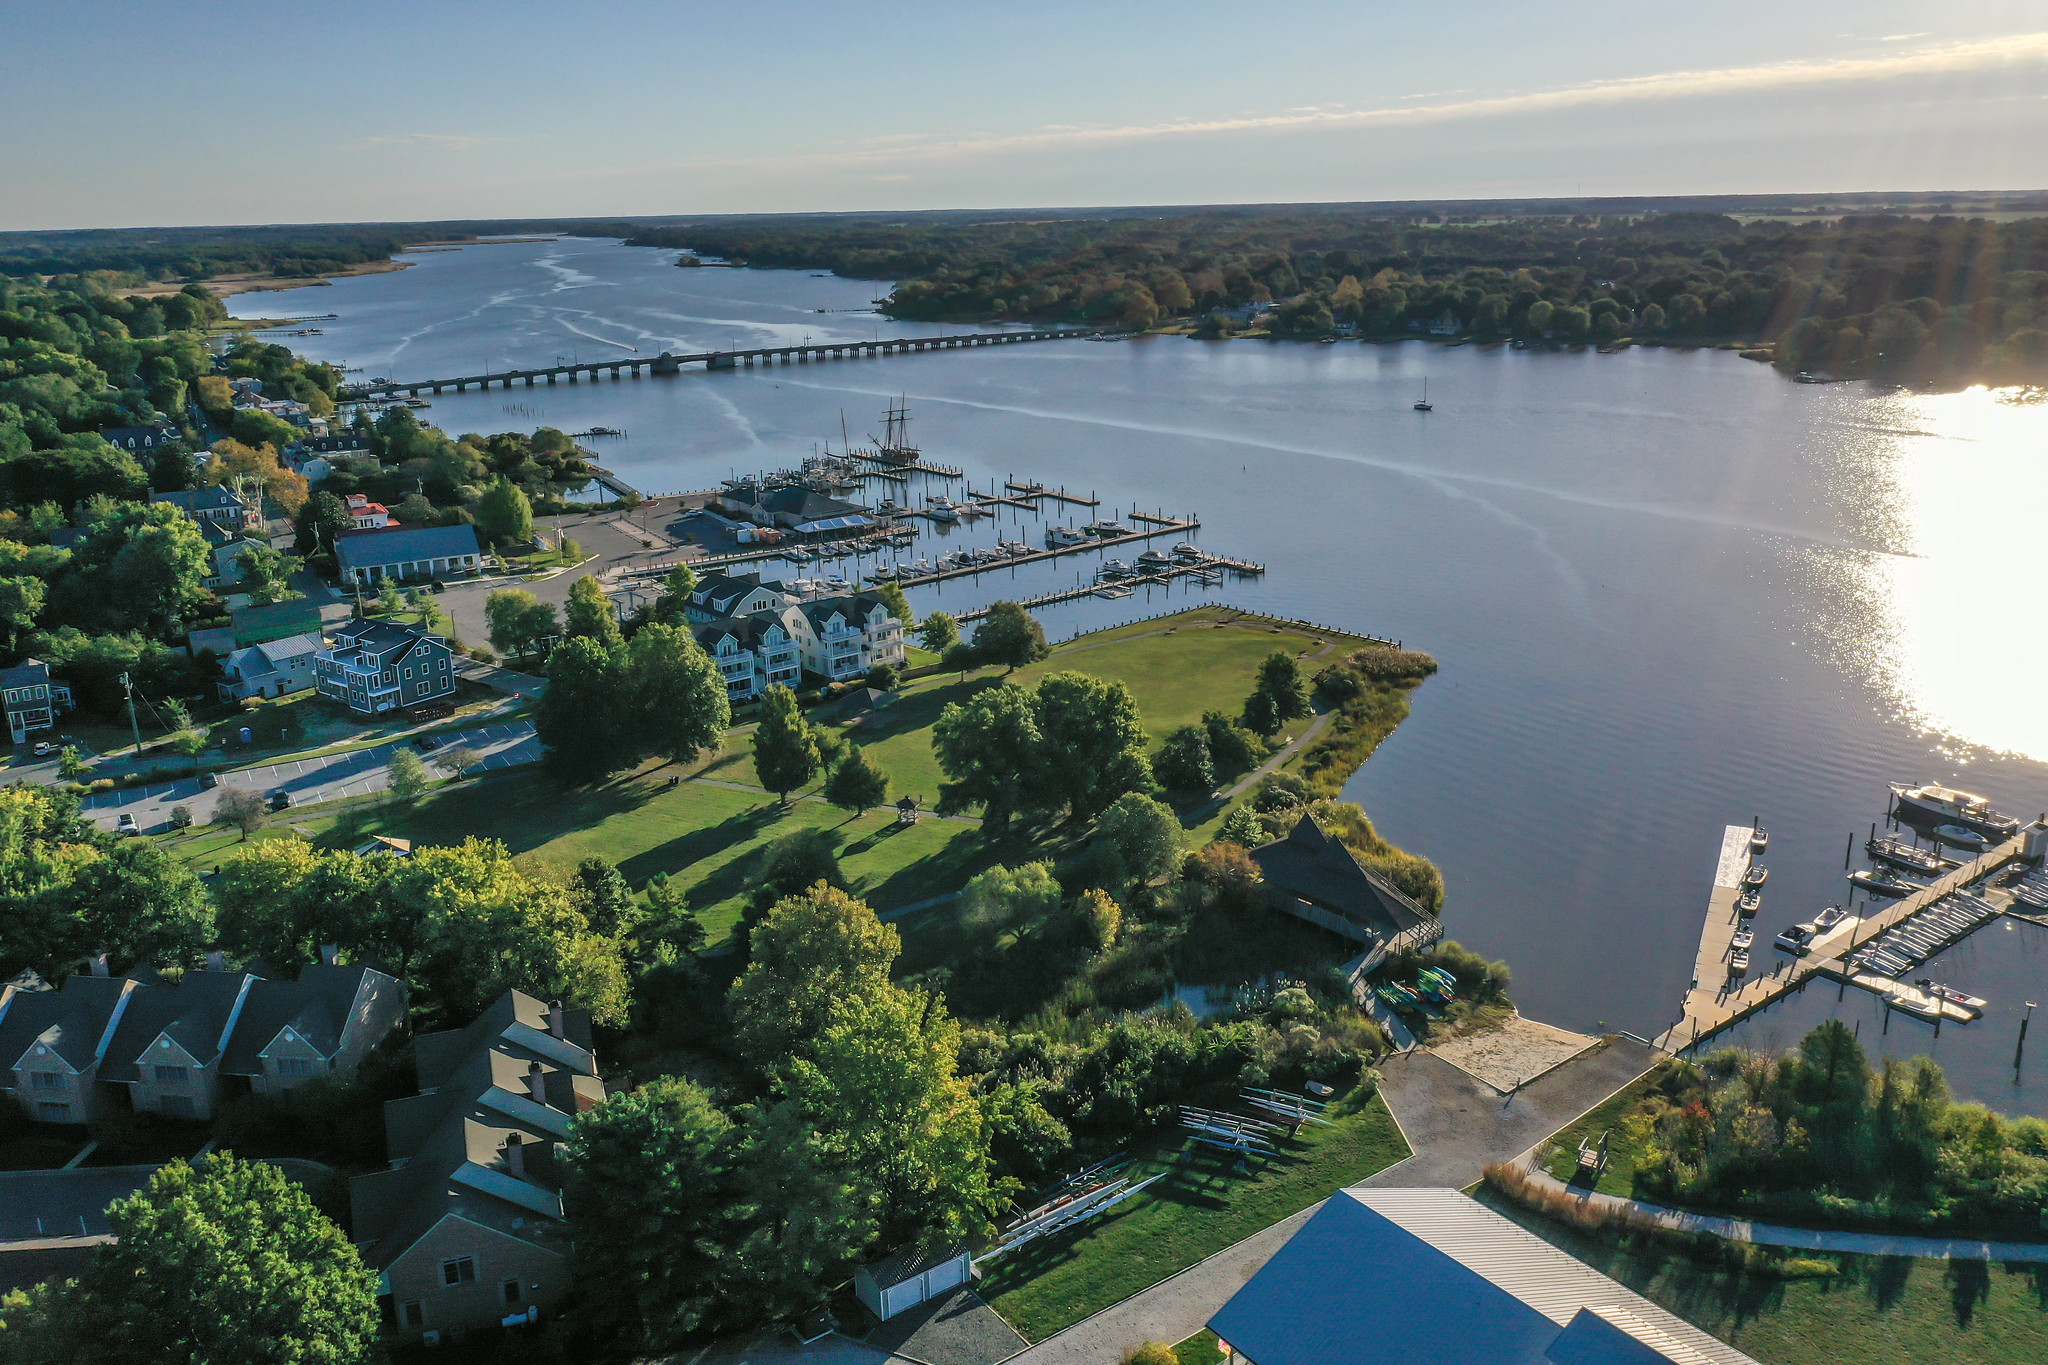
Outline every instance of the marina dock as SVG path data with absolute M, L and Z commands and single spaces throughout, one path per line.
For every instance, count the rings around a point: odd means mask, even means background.
M 1063 545 L 975 564 L 965 565 L 920 575 L 898 577 L 895 581 L 906 587 L 919 586 L 1018 565 L 1049 561 L 1070 554 L 1089 552 L 1139 543 L 1159 537 L 1198 529 L 1201 523 L 1193 516 L 1184 520 L 1165 519 L 1154 529 L 1133 531 L 1123 536 L 1090 539 L 1073 545 Z M 1232 561 L 1231 568 L 1243 563 L 1237 572 L 1263 572 L 1262 566 L 1251 566 L 1248 561 Z M 1078 590 L 1063 595 L 1041 600 L 1060 600 L 1085 594 Z M 1139 575 L 1134 575 L 1123 582 L 1140 582 Z M 1202 567 L 1201 563 L 1190 563 L 1189 569 Z
M 1745 978 L 1731 991 L 1725 962 L 1738 920 L 1735 887 L 1747 862 L 1748 827 L 1726 827 L 1691 987 L 1685 996 L 1682 1018 L 1655 1041 L 1659 1049 L 1681 1054 L 1819 976 L 1848 982 L 1883 996 L 1907 1012 L 1962 1021 L 1975 1016 L 1912 987 L 1848 962 L 1854 950 L 1994 872 L 2020 854 L 2023 842 L 2016 836 L 1948 872 L 1920 890 L 1860 918 L 1849 917 L 1812 943 L 1808 956 L 1796 959 L 1771 947 L 1760 931 L 1753 954 L 1778 958 L 1774 969 Z

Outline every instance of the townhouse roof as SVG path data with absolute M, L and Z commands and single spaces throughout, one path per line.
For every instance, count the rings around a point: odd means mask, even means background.
M 343 569 L 370 567 L 401 562 L 478 555 L 479 547 L 474 528 L 466 523 L 452 526 L 416 528 L 410 527 L 374 528 L 365 532 L 336 536 L 334 547 L 338 562 Z
M 770 630 L 781 629 L 786 637 L 787 632 L 778 613 L 763 611 L 744 616 L 724 618 L 696 627 L 694 633 L 700 645 L 708 652 L 715 653 L 720 639 L 730 636 L 739 646 L 750 649 L 757 648 Z
M 262 1054 L 286 1028 L 331 1061 L 343 1043 L 351 1023 L 368 1028 L 383 1014 L 383 1007 L 395 999 L 403 1012 L 405 985 L 375 964 L 363 963 L 340 965 L 317 963 L 303 967 L 296 980 L 260 980 L 252 987 L 222 1063 L 224 1074 L 255 1075 L 262 1073 Z
M 562 1010 L 559 1037 L 552 1031 L 550 1006 L 513 990 L 462 1029 L 419 1036 L 415 1049 L 421 1093 L 386 1103 L 387 1148 L 395 1166 L 351 1181 L 354 1236 L 369 1265 L 386 1269 L 426 1232 L 451 1214 L 557 1253 L 566 1250 L 554 1145 L 568 1135 L 571 1119 L 602 1101 L 605 1091 L 589 1046 L 590 1026 L 586 1011 Z
M 1287 836 L 1252 849 L 1250 855 L 1269 885 L 1373 930 L 1385 939 L 1430 921 L 1429 913 L 1380 875 L 1363 865 L 1342 841 L 1324 832 L 1306 813 Z
M 167 1036 L 200 1065 L 207 1065 L 219 1058 L 245 991 L 258 979 L 243 970 L 188 971 L 175 986 L 160 979 L 153 971 L 130 973 L 130 978 L 147 988 L 135 992 L 107 1050 L 103 1077 L 115 1081 L 139 1080 L 145 1055 L 159 1035 Z
M 856 623 L 864 622 L 877 606 L 887 611 L 887 605 L 877 593 L 859 592 L 817 599 L 800 604 L 800 610 L 814 625 L 820 625 L 836 613 Z
M 0 1013 L 0 1069 L 11 1068 L 39 1042 L 77 1071 L 83 1071 L 97 1061 L 109 1026 L 131 984 L 123 980 L 80 974 L 68 978 L 60 990 L 15 990 L 8 994 L 4 1013 Z
M 759 571 L 739 575 L 709 574 L 700 580 L 691 595 L 692 601 L 722 615 L 728 613 L 730 605 L 756 589 L 765 589 L 786 599 L 789 595 L 782 580 L 764 580 Z
M 757 507 L 770 514 L 795 517 L 801 521 L 864 514 L 866 509 L 857 504 L 833 497 L 799 485 L 789 485 L 765 489 L 758 485 L 743 483 L 724 492 L 721 497 L 734 503 Z

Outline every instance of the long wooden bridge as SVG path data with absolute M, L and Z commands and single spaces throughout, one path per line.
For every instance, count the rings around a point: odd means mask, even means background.
M 371 398 L 419 397 L 423 393 L 462 392 L 473 386 L 482 389 L 602 379 L 677 374 L 686 366 L 702 365 L 707 370 L 731 369 L 758 364 L 768 365 L 1006 345 L 1040 341 L 1083 339 L 1110 334 L 1073 329 L 1044 329 L 817 343 L 679 354 L 666 351 L 651 357 L 632 356 L 615 359 L 500 371 L 441 379 L 376 382 L 343 386 L 339 395 L 344 401 Z
M 1911 895 L 1888 903 L 1862 918 L 1849 917 L 1812 943 L 1807 957 L 1780 956 L 1759 931 L 1754 953 L 1780 958 L 1769 973 L 1733 982 L 1728 976 L 1727 957 L 1740 917 L 1737 903 L 1740 872 L 1747 867 L 1746 831 L 1737 825 L 1729 829 L 1712 893 L 1691 988 L 1686 993 L 1682 1018 L 1654 1042 L 1662 1050 L 1680 1054 L 1821 976 L 1849 981 L 1855 979 L 1847 960 L 1855 948 L 1983 878 L 2021 854 L 2022 840 L 2017 836 L 1989 849 L 1981 856 L 1951 870 Z

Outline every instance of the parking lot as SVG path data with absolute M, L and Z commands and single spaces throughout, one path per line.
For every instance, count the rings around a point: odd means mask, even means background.
M 122 815 L 132 815 L 141 833 L 157 833 L 171 829 L 171 810 L 183 804 L 191 813 L 195 824 L 210 823 L 221 792 L 233 788 L 269 793 L 288 791 L 295 806 L 370 794 L 388 787 L 390 756 L 400 742 L 352 752 L 219 772 L 217 786 L 208 788 L 196 777 L 88 796 L 81 805 L 102 829 L 115 830 Z M 480 727 L 440 738 L 434 751 L 421 754 L 432 771 L 437 755 L 462 744 L 480 756 L 471 772 L 484 772 L 538 761 L 542 752 L 531 722 L 522 721 Z

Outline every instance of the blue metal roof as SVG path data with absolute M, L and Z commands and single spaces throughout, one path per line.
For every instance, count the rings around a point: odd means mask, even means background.
M 1467 1365 L 1755 1365 L 1751 1358 L 1661 1308 L 1459 1192 L 1446 1189 L 1340 1190 L 1208 1323 L 1214 1332 L 1254 1365 Z

